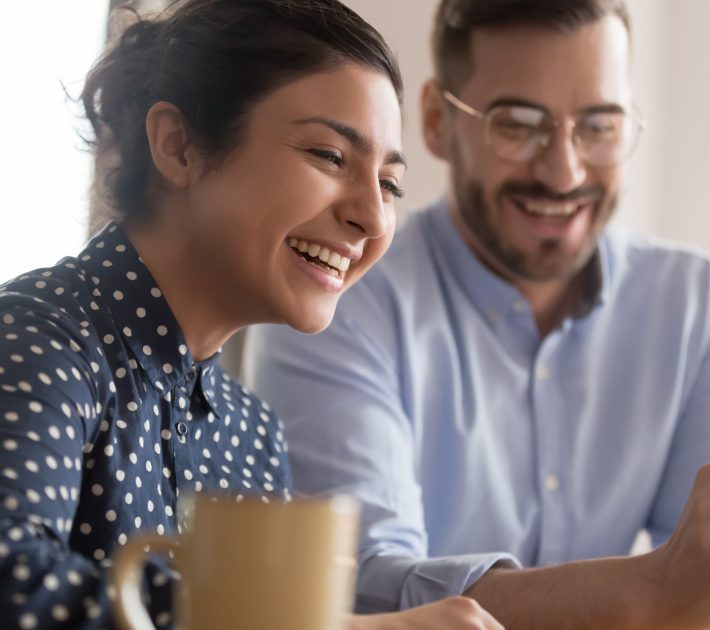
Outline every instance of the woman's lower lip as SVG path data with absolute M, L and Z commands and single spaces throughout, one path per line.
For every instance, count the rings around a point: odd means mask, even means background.
M 330 292 L 337 293 L 341 291 L 344 283 L 343 278 L 330 275 L 323 269 L 316 264 L 309 262 L 292 248 L 286 245 L 293 258 L 296 265 L 301 270 L 307 275 L 323 289 Z

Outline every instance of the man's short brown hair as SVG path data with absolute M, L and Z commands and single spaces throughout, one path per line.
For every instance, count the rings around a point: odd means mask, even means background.
M 470 53 L 474 28 L 482 27 L 500 27 L 530 24 L 547 27 L 562 32 L 571 32 L 584 24 L 596 21 L 607 15 L 615 15 L 621 19 L 630 34 L 630 17 L 624 0 L 442 0 L 437 10 L 432 37 L 433 56 L 436 74 L 444 87 L 452 90 L 461 85 L 473 72 Z

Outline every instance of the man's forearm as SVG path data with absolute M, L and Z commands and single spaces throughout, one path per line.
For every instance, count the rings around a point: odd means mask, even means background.
M 644 556 L 604 559 L 574 562 L 540 569 L 521 570 L 498 568 L 490 570 L 464 594 L 477 600 L 509 630 L 565 629 L 580 630 L 604 628 L 608 630 L 633 630 L 637 628 L 660 627 L 649 622 L 653 615 L 650 609 L 654 598 L 656 569 L 650 554 Z

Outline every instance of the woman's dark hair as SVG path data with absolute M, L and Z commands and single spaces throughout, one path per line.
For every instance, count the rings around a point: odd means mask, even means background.
M 146 114 L 155 101 L 168 101 L 177 107 L 185 119 L 192 141 L 214 166 L 239 143 L 253 105 L 278 88 L 311 73 L 330 70 L 350 61 L 375 69 L 389 77 L 401 104 L 403 87 L 399 68 L 391 51 L 377 30 L 337 0 L 185 0 L 175 3 L 157 19 L 141 19 L 127 28 L 116 42 L 96 63 L 88 75 L 81 97 L 94 132 L 97 157 L 109 151 L 116 160 L 99 186 L 110 207 L 124 214 L 140 212 L 155 171 L 150 154 L 145 127 Z
M 624 0 L 442 0 L 437 10 L 432 38 L 433 57 L 437 77 L 445 88 L 454 90 L 469 77 L 473 71 L 470 50 L 475 27 L 501 27 L 530 24 L 547 27 L 562 32 L 571 32 L 584 24 L 596 21 L 608 15 L 615 15 L 620 18 L 629 34 L 631 30 L 629 14 Z

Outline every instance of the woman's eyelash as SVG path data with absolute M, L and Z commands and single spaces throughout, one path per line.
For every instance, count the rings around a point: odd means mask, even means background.
M 383 189 L 390 193 L 395 197 L 400 198 L 404 197 L 404 190 L 391 181 L 387 180 L 380 180 L 380 184 Z
M 321 149 L 313 148 L 315 149 L 309 149 L 309 153 L 318 157 L 329 161 L 335 165 L 339 167 L 344 166 L 344 161 L 342 157 L 338 152 Z
M 339 152 L 323 149 L 313 148 L 308 150 L 309 153 L 315 156 L 326 160 L 338 167 L 342 167 L 345 163 L 342 156 Z M 380 183 L 381 188 L 397 198 L 401 198 L 405 195 L 403 189 L 393 182 L 389 180 L 383 179 Z

